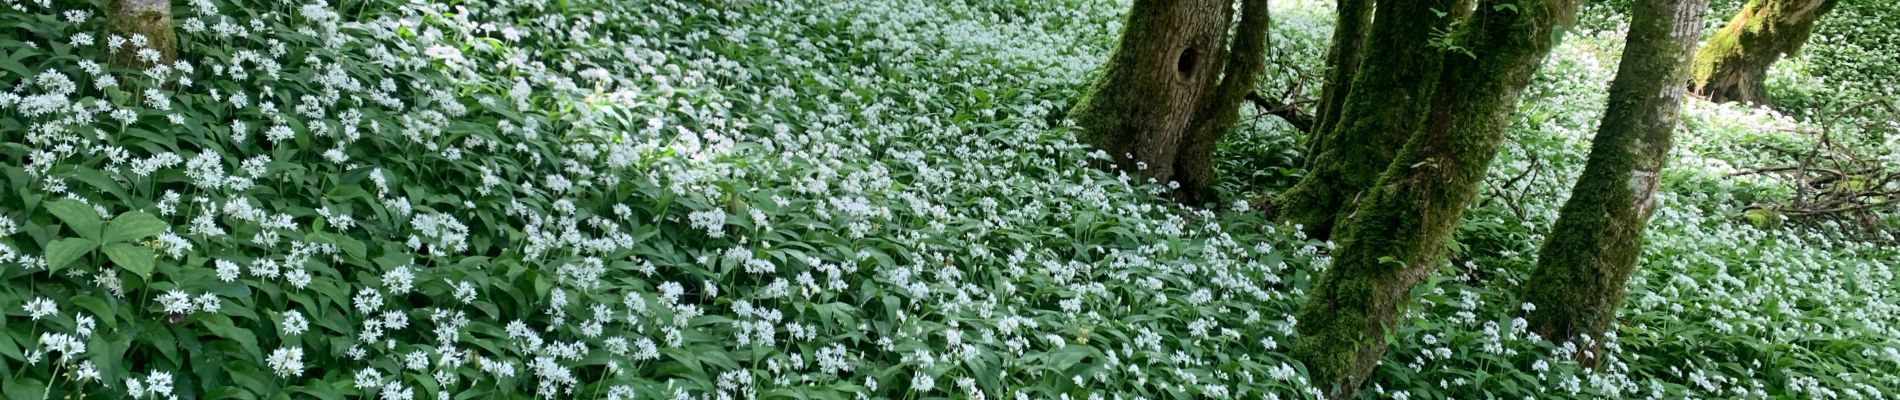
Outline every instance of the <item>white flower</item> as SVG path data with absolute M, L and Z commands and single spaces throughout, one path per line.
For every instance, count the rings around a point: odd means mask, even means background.
M 196 309 L 189 294 L 177 289 L 173 289 L 159 295 L 156 299 L 160 304 L 165 313 L 170 314 L 190 314 Z
M 273 145 L 281 145 L 283 141 L 294 139 L 296 135 L 294 130 L 286 126 L 281 125 L 277 125 L 266 130 L 266 139 L 272 142 Z
M 693 227 L 705 230 L 708 236 L 714 238 L 724 237 L 724 225 L 726 218 L 726 214 L 720 210 L 710 210 L 706 211 L 696 211 L 689 214 L 688 217 L 690 223 Z
M 281 329 L 285 336 L 297 336 L 305 333 L 308 329 L 308 322 L 304 315 L 298 310 L 291 310 L 284 313 Z
M 91 382 L 102 379 L 102 374 L 90 360 L 86 360 L 81 362 L 75 374 L 76 378 L 81 381 Z
M 358 371 L 354 376 L 355 386 L 360 389 L 374 388 L 380 386 L 382 378 L 381 372 L 373 368 L 366 368 Z
M 215 313 L 221 309 L 221 299 L 212 293 L 202 293 L 196 299 L 195 304 L 197 311 Z
M 51 300 L 44 297 L 40 297 L 26 303 L 22 309 L 29 314 L 30 318 L 36 321 L 47 316 L 57 313 L 57 307 Z
M 300 374 L 301 370 L 305 367 L 303 361 L 303 349 L 295 347 L 288 348 L 279 348 L 272 352 L 267 361 L 268 366 L 274 370 L 281 377 L 288 377 Z
M 917 373 L 912 380 L 912 390 L 918 392 L 930 392 L 934 387 L 934 378 L 924 373 Z
M 424 53 L 429 57 L 444 61 L 445 63 L 454 64 L 464 63 L 466 61 L 463 56 L 460 50 L 454 47 L 439 45 L 433 45 L 426 49 Z
M 286 272 L 284 275 L 286 283 L 290 283 L 295 289 L 303 289 L 309 285 L 313 280 L 312 276 L 308 271 L 303 268 L 295 268 Z
M 147 392 L 151 393 L 156 397 L 163 397 L 170 396 L 173 388 L 173 378 L 170 372 L 156 371 L 152 371 L 145 380 Z
M 383 302 L 383 298 L 380 293 L 369 289 L 364 289 L 359 291 L 353 300 L 357 310 L 365 314 L 371 313 L 380 309 Z
M 59 361 L 63 363 L 69 361 L 72 356 L 86 352 L 87 346 L 85 342 L 69 335 L 61 333 L 42 333 L 40 340 L 42 346 L 46 352 L 59 354 Z
M 62 13 L 66 21 L 71 24 L 83 24 L 89 20 L 91 13 L 86 10 L 69 10 Z
M 406 265 L 400 266 L 383 274 L 382 279 L 386 288 L 391 295 L 403 295 L 408 293 L 414 288 L 414 275 Z
M 453 297 L 464 304 L 471 304 L 476 300 L 477 292 L 476 288 L 471 282 L 464 281 L 454 283 L 454 288 Z
M 82 337 L 90 337 L 96 327 L 96 319 L 89 315 L 80 314 L 75 316 L 75 332 Z
M 219 280 L 228 283 L 235 282 L 239 277 L 241 273 L 241 269 L 239 265 L 230 261 L 221 259 L 214 262 L 216 274 Z

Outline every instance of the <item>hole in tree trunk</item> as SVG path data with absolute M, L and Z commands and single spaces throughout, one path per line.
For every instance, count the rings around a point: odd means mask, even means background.
M 1197 63 L 1198 53 L 1197 48 L 1189 47 L 1182 50 L 1177 62 L 1177 70 L 1183 79 L 1185 79 L 1191 76 Z

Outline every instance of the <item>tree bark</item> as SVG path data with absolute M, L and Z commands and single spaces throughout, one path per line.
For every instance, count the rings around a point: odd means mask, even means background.
M 1426 0 L 1422 1 L 1387 2 L 1378 7 L 1367 50 L 1338 117 L 1322 143 L 1310 150 L 1317 152 L 1305 177 L 1276 200 L 1275 208 L 1283 220 L 1300 224 L 1311 238 L 1330 238 L 1334 225 L 1349 213 L 1356 198 L 1373 183 L 1416 127 L 1445 53 L 1429 44 L 1435 31 L 1442 31 L 1469 7 L 1469 0 Z
M 1687 76 L 1708 0 L 1655 0 L 1636 2 L 1627 39 L 1616 78 L 1611 82 L 1609 102 L 1595 138 L 1585 167 L 1539 255 L 1538 262 L 1530 280 L 1521 289 L 1524 299 L 1536 307 L 1528 315 L 1531 331 L 1557 342 L 1582 335 L 1601 339 L 1625 295 L 1625 283 L 1640 256 L 1644 227 L 1653 210 L 1653 198 L 1672 143 L 1685 89 L 1681 83 Z M 1597 348 L 1591 345 L 1578 355 L 1585 364 L 1595 363 Z
M 1212 189 L 1215 179 L 1214 156 L 1218 141 L 1228 133 L 1239 119 L 1239 109 L 1253 89 L 1265 68 L 1265 53 L 1270 23 L 1268 0 L 1244 0 L 1241 4 L 1241 12 L 1235 37 L 1227 54 L 1222 80 L 1211 96 L 1205 99 L 1189 129 L 1176 160 L 1176 172 L 1180 185 L 1174 197 L 1183 204 L 1200 205 L 1212 201 L 1216 196 Z
M 1314 126 L 1308 130 L 1308 164 L 1312 163 L 1324 146 L 1324 142 L 1345 103 L 1364 55 L 1366 42 L 1372 21 L 1375 0 L 1336 0 L 1338 17 L 1326 58 L 1327 71 L 1320 101 L 1316 109 Z
M 107 12 L 107 34 L 127 38 L 127 44 L 111 52 L 108 62 L 110 66 L 121 68 L 142 69 L 158 64 L 168 64 L 175 59 L 177 50 L 176 38 L 172 26 L 170 0 L 111 0 Z M 157 52 L 157 58 L 143 58 L 138 54 L 141 48 L 148 48 Z M 134 46 L 135 37 L 144 37 L 144 47 Z
M 1715 102 L 1736 101 L 1763 104 L 1766 98 L 1764 83 L 1770 66 L 1785 54 L 1794 55 L 1809 37 L 1817 19 L 1834 8 L 1839 0 L 1751 0 L 1730 21 L 1726 26 L 1714 35 L 1695 57 L 1693 72 L 1694 92 Z
M 1239 54 L 1229 57 L 1227 35 L 1234 13 L 1232 0 L 1136 0 L 1129 13 L 1120 42 L 1103 70 L 1070 114 L 1080 130 L 1083 140 L 1110 154 L 1119 168 L 1136 176 L 1162 182 L 1185 180 L 1176 197 L 1191 204 L 1211 185 L 1213 143 L 1234 123 L 1239 107 L 1262 67 L 1266 24 L 1266 0 L 1243 0 L 1243 21 L 1234 45 Z
M 1333 266 L 1318 280 L 1297 317 L 1300 335 L 1292 344 L 1292 355 L 1303 361 L 1315 383 L 1326 389 L 1331 398 L 1348 398 L 1372 372 L 1386 348 L 1385 334 L 1395 331 L 1401 308 L 1410 302 L 1409 291 L 1440 262 L 1445 245 L 1484 176 L 1501 143 L 1508 118 L 1536 70 L 1574 20 L 1579 0 L 1486 0 L 1479 4 L 1472 19 L 1463 23 L 1454 42 L 1472 53 L 1448 56 L 1433 93 L 1427 117 L 1364 197 L 1355 217 L 1345 224 Z

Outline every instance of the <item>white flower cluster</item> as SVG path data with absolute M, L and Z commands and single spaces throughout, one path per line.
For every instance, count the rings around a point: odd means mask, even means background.
M 0 175 L 38 198 L 85 198 L 102 218 L 142 209 L 168 224 L 162 232 L 115 250 L 151 251 L 156 271 L 148 279 L 76 262 L 52 272 L 39 236 L 62 233 L 41 216 L 0 213 L 0 271 L 32 274 L 14 315 L 37 342 L 23 376 L 128 397 L 202 397 L 202 382 L 229 382 L 256 397 L 327 387 L 378 399 L 572 397 L 714 399 L 790 396 L 888 398 L 908 396 L 1162 398 L 1191 393 L 1212 397 L 1309 398 L 1317 394 L 1286 352 L 1296 345 L 1294 312 L 1333 246 L 1263 220 L 1243 202 L 1213 210 L 1185 210 L 1156 200 L 1166 186 L 1092 169 L 1103 158 L 1051 123 L 1109 50 L 1125 6 L 1114 2 L 807 1 L 418 1 L 333 8 L 321 2 L 244 7 L 221 0 L 192 0 L 179 7 L 180 60 L 123 75 L 92 61 L 34 58 L 30 77 L 0 76 L 0 117 L 23 124 L 0 154 L 21 161 Z M 1809 231 L 1724 229 L 1717 211 L 1665 206 L 1656 225 L 1648 268 L 1633 280 L 1628 330 L 1601 338 L 1538 338 L 1516 314 L 1533 309 L 1477 279 L 1442 283 L 1400 331 L 1391 356 L 1421 379 L 1391 398 L 1481 398 L 1474 371 L 1508 378 L 1550 397 L 1893 397 L 1900 378 L 1874 370 L 1837 373 L 1789 368 L 1774 382 L 1760 357 L 1728 353 L 1657 366 L 1653 354 L 1685 354 L 1656 332 L 1687 326 L 1710 327 L 1685 340 L 1852 344 L 1869 359 L 1899 361 L 1900 308 L 1872 300 L 1893 294 L 1892 255 Z M 1597 85 L 1614 65 L 1584 45 L 1567 44 L 1514 132 L 1556 146 L 1507 148 L 1500 169 L 1533 177 L 1487 190 L 1535 190 L 1564 186 L 1595 117 Z M 137 363 L 96 364 L 97 341 L 156 323 L 207 340 L 173 350 L 188 358 L 219 351 L 232 372 L 186 368 L 147 342 L 124 342 Z M 1320 57 L 1329 1 L 1275 1 L 1276 37 L 1305 44 L 1298 57 Z M 137 52 L 149 38 L 96 37 L 60 23 L 52 40 Z M 1473 251 L 1489 257 L 1449 267 L 1476 271 L 1534 253 L 1527 239 Z M 97 23 L 82 11 L 41 1 L 20 14 Z M 1690 139 L 1689 169 L 1709 172 L 1718 144 Z M 1471 220 L 1521 227 L 1505 205 L 1473 210 Z M 1599 349 L 1610 358 L 1592 375 L 1565 358 Z M 1556 207 L 1538 201 L 1515 218 L 1548 221 Z M 1728 201 L 1685 188 L 1670 196 L 1705 205 Z M 77 294 L 150 307 L 102 309 Z M 1691 119 L 1720 120 L 1733 111 L 1690 108 Z M 172 374 L 246 374 L 245 379 L 193 376 L 175 388 Z

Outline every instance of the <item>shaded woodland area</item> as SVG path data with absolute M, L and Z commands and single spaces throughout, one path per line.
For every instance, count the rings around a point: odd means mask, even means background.
M 0 398 L 164 398 L 1045 399 L 1900 398 L 1900 92 L 1900 3 L 1868 0 L 658 0 L 0 1 L 0 274 Z

